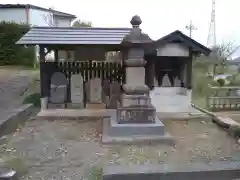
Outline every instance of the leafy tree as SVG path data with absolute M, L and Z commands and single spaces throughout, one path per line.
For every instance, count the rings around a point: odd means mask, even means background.
M 79 20 L 74 21 L 72 26 L 75 27 L 92 27 L 92 22 L 88 21 L 84 21 L 77 19 Z
M 26 47 L 15 44 L 25 33 L 29 31 L 30 28 L 29 25 L 23 24 L 17 24 L 13 22 L 9 22 L 4 21 L 0 22 L 0 65 L 27 65 L 29 66 L 33 65 L 34 53 L 34 48 L 28 47 L 27 49 Z

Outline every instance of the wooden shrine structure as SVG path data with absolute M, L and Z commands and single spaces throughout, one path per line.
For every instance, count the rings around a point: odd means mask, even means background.
M 42 108 L 47 108 L 47 104 L 52 102 L 49 98 L 52 89 L 51 78 L 55 72 L 59 72 L 63 73 L 66 79 L 61 82 L 56 83 L 55 88 L 59 88 L 63 85 L 66 85 L 66 93 L 61 102 L 67 104 L 72 103 L 71 96 L 71 78 L 73 75 L 80 74 L 82 78 L 83 84 L 94 78 L 101 78 L 104 93 L 110 96 L 109 91 L 109 86 L 104 86 L 103 81 L 116 82 L 121 86 L 125 84 L 126 76 L 126 61 L 124 61 L 129 48 L 123 41 L 129 34 L 133 28 L 94 28 L 58 27 L 33 27 L 16 43 L 20 45 L 38 45 L 40 48 L 40 76 L 41 88 Z M 146 45 L 143 57 L 146 63 L 144 63 L 145 75 L 145 83 L 151 90 L 154 86 L 154 79 L 157 79 L 159 87 L 162 85 L 161 81 L 164 75 L 168 74 L 172 86 L 174 86 L 173 79 L 177 76 L 181 82 L 181 86 L 191 90 L 192 86 L 192 61 L 194 56 L 201 54 L 208 55 L 211 50 L 185 35 L 178 30 L 163 37 L 156 41 L 152 41 Z M 61 50 L 66 51 L 72 51 L 76 54 L 74 60 L 68 61 L 60 61 L 59 54 Z M 121 53 L 121 61 L 106 61 L 105 53 L 111 51 L 117 51 Z M 50 62 L 46 61 L 45 57 L 50 51 L 54 51 L 55 57 L 55 62 Z M 86 86 L 84 85 L 84 105 L 88 100 Z M 128 61 L 128 66 L 136 65 L 133 54 L 131 61 Z M 136 77 L 140 77 L 142 74 L 136 74 Z

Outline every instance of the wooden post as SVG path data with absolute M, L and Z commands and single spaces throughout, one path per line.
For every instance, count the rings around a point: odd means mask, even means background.
M 147 62 L 145 66 L 145 84 L 148 85 L 148 86 L 151 91 L 154 87 L 154 79 L 155 71 L 154 64 L 154 60 L 150 59 L 152 58 L 150 57 Z
M 59 53 L 57 52 L 59 52 L 57 48 L 55 51 L 54 49 L 54 54 L 55 62 L 58 62 L 59 60 Z
M 190 47 L 189 52 L 189 57 L 187 61 L 187 89 L 191 90 L 192 88 L 192 58 L 193 60 L 192 56 L 193 58 L 192 54 L 192 50 Z
M 41 109 L 47 109 L 48 99 L 48 90 L 47 79 L 47 75 L 45 69 L 46 65 L 45 67 L 45 57 L 44 46 L 40 46 L 40 53 L 39 51 L 40 59 L 39 57 L 40 63 L 40 81 L 41 97 Z

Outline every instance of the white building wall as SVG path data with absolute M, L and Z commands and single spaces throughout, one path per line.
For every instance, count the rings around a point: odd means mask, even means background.
M 71 19 L 58 16 L 54 16 L 54 25 L 58 27 L 67 27 L 71 26 L 71 22 L 72 20 Z
M 29 24 L 36 26 L 49 26 L 47 19 L 46 21 L 46 16 L 49 21 L 48 17 L 49 18 L 50 16 L 50 18 L 52 17 L 52 13 L 49 12 L 36 9 L 30 9 L 29 14 Z M 52 20 L 51 20 L 52 22 L 54 21 Z
M 20 24 L 21 23 L 27 23 L 27 16 L 26 9 L 13 8 L 9 9 L 11 8 L 7 8 L 5 9 L 1 8 L 0 13 L 0 21 L 13 21 Z
M 49 23 L 47 22 L 45 17 L 47 17 L 47 19 L 52 18 L 52 20 L 51 20 L 54 26 L 65 27 L 71 26 L 71 19 L 59 16 L 52 16 L 52 13 L 49 12 L 36 9 L 30 9 L 29 12 L 29 24 L 35 26 L 49 26 Z M 0 21 L 13 21 L 20 24 L 21 23 L 27 23 L 27 10 L 23 8 L 7 8 L 5 9 L 1 8 L 0 13 Z
M 189 56 L 189 50 L 188 48 L 181 45 L 182 44 L 173 43 L 169 43 L 171 44 L 167 44 L 162 47 L 158 48 L 157 51 L 157 56 L 170 56 L 185 57 Z

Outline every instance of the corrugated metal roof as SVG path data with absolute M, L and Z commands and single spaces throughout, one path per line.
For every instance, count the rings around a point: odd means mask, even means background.
M 131 28 L 86 28 L 64 27 L 33 27 L 30 31 L 25 34 L 17 43 L 18 44 L 37 45 L 44 44 L 48 45 L 49 44 L 57 44 L 61 45 L 68 44 L 120 44 L 122 41 L 125 35 L 127 35 L 131 30 Z

